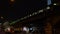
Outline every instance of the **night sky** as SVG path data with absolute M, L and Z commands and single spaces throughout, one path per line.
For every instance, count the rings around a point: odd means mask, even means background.
M 10 6 L 12 5 L 10 5 L 8 0 L 3 0 L 5 1 L 1 0 L 0 1 L 0 16 L 3 16 L 5 20 L 14 20 L 25 16 L 36 11 L 37 11 L 42 8 L 46 7 L 46 0 L 16 0 L 12 7 Z

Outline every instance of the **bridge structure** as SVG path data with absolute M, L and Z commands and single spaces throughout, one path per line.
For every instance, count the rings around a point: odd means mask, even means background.
M 37 12 L 33 12 L 32 14 L 30 14 L 24 17 L 22 17 L 22 18 L 18 19 L 17 20 L 13 21 L 10 24 L 11 25 L 21 21 L 21 22 L 24 22 L 24 20 L 26 21 L 27 18 L 27 21 L 29 21 L 29 19 L 32 21 L 34 19 L 35 20 L 35 19 L 39 19 L 39 18 L 42 17 L 41 13 L 43 13 L 43 17 L 47 16 L 47 14 L 49 14 L 49 11 L 51 12 L 55 12 L 53 11 L 55 6 L 58 6 L 59 3 L 57 4 L 55 1 L 54 2 L 52 0 L 49 0 L 47 1 L 47 7 L 44 8 L 37 11 Z M 33 17 L 32 19 L 31 17 Z M 50 10 L 48 11 L 48 10 Z M 39 17 L 39 16 L 41 16 Z M 50 2 L 50 3 L 49 2 Z M 50 14 L 51 14 L 51 13 Z M 31 18 L 31 19 L 30 18 Z
M 37 12 L 34 12 L 32 14 L 30 14 L 22 18 L 18 19 L 17 20 L 10 23 L 10 25 L 14 24 L 21 21 L 24 22 L 24 19 L 26 21 L 27 18 L 27 21 L 30 21 L 31 20 L 32 21 L 32 20 L 35 20 L 46 16 L 46 13 L 45 12 L 51 8 L 49 6 L 43 9 L 37 11 Z M 40 15 L 40 14 L 44 13 L 43 15 Z M 32 19 L 31 17 L 33 17 Z M 35 17 L 34 17 L 35 16 Z M 31 18 L 31 19 L 30 18 Z

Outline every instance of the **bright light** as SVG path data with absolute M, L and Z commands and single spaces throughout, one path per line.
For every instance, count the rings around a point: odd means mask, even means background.
M 50 9 L 49 5 L 47 8 L 48 9 Z
M 30 28 L 30 30 L 33 30 L 33 28 Z
M 24 31 L 28 32 L 29 30 L 29 28 L 25 27 L 23 27 L 23 31 Z
M 55 2 L 53 5 L 57 5 Z
M 10 28 L 6 28 L 8 29 L 9 32 L 10 30 Z
M 44 9 L 40 10 L 39 9 L 39 13 L 44 11 L 42 10 Z
M 25 27 L 24 26 L 23 31 L 27 31 L 27 28 Z

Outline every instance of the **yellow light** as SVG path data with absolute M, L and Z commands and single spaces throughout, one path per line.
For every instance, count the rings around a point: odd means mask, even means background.
M 9 1 L 14 2 L 16 0 L 11 0 Z

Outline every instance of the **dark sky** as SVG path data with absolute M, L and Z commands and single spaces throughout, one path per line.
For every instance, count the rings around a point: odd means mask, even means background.
M 5 1 L 1 0 L 0 1 L 0 16 L 2 16 L 6 19 L 11 19 L 9 20 L 13 19 L 17 19 L 21 17 L 29 14 L 40 9 L 41 9 L 41 8 L 46 6 L 46 0 L 16 0 L 16 1 L 13 6 L 13 7 L 10 6 L 8 0 L 3 0 Z

